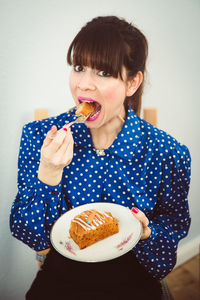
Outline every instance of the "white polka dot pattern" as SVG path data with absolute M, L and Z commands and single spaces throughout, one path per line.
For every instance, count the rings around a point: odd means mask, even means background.
M 33 122 L 24 126 L 20 145 L 18 177 L 18 193 L 12 207 L 10 221 L 11 232 L 17 238 L 38 251 L 49 247 L 50 243 L 49 238 L 51 227 L 58 217 L 69 209 L 83 204 L 95 202 L 111 202 L 123 205 L 130 208 L 135 205 L 144 212 L 149 219 L 152 233 L 150 238 L 139 242 L 133 250 L 141 264 L 156 278 L 161 278 L 167 275 L 174 265 L 176 260 L 176 252 L 178 241 L 187 235 L 190 225 L 190 221 L 187 198 L 190 179 L 190 155 L 186 146 L 182 145 L 169 135 L 149 124 L 135 115 L 129 107 L 128 117 L 121 131 L 111 146 L 105 150 L 105 156 L 98 155 L 93 146 L 89 130 L 84 124 L 76 124 L 72 126 L 72 130 L 75 144 L 73 160 L 70 165 L 64 168 L 63 177 L 61 183 L 54 187 L 45 185 L 36 178 L 40 159 L 40 149 L 47 132 L 53 124 L 60 128 L 68 121 L 73 121 L 73 111 L 40 121 Z

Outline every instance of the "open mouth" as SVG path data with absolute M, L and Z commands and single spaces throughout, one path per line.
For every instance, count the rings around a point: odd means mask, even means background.
M 101 111 L 101 106 L 97 101 L 90 98 L 78 97 L 78 99 L 80 103 L 85 102 L 92 103 L 94 107 L 94 111 L 91 113 L 90 114 L 90 115 L 87 120 L 88 121 L 93 121 L 97 119 Z

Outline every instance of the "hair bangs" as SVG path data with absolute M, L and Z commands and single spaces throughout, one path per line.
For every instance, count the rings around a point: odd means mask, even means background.
M 88 66 L 94 69 L 102 70 L 116 78 L 119 76 L 122 78 L 122 70 L 124 58 L 123 57 L 123 43 L 120 43 L 120 39 L 116 31 L 112 30 L 107 30 L 102 26 L 94 29 L 90 27 L 90 30 L 82 30 L 75 38 L 69 48 L 67 59 L 69 65 L 77 65 Z

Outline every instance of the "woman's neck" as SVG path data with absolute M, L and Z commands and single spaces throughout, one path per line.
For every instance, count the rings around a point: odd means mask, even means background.
M 96 128 L 90 129 L 91 134 L 93 142 L 94 147 L 97 149 L 106 149 L 110 147 L 113 143 L 115 139 L 121 130 L 123 126 L 126 116 L 125 109 L 120 115 L 115 117 L 99 128 Z

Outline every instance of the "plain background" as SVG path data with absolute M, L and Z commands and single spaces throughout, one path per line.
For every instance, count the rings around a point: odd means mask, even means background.
M 1 138 L 0 151 L 0 194 L 0 299 L 8 300 L 22 300 L 37 271 L 37 265 L 34 251 L 11 236 L 9 228 L 9 215 L 11 206 L 17 192 L 17 159 L 22 126 L 33 119 L 34 108 L 48 108 L 50 116 L 61 113 L 73 106 L 73 102 L 68 86 L 68 78 L 70 70 L 66 62 L 66 55 L 69 44 L 80 28 L 89 20 L 99 15 L 116 15 L 125 18 L 139 27 L 145 34 L 149 42 L 148 75 L 143 101 L 144 106 L 157 106 L 159 114 L 158 127 L 164 130 L 189 147 L 192 158 L 192 178 L 189 199 L 192 223 L 189 235 L 181 242 L 180 246 L 185 244 L 199 236 L 199 218 L 200 212 L 199 203 L 199 171 L 200 167 L 199 152 L 199 114 L 200 110 L 199 91 L 200 82 L 199 77 L 200 65 L 199 61 L 200 45 L 200 0 L 125 0 L 121 1 L 111 0 L 87 0 L 83 1 L 79 0 L 70 1 L 66 0 L 0 0 L 0 29 L 1 33 L 0 76 L 0 134 Z

